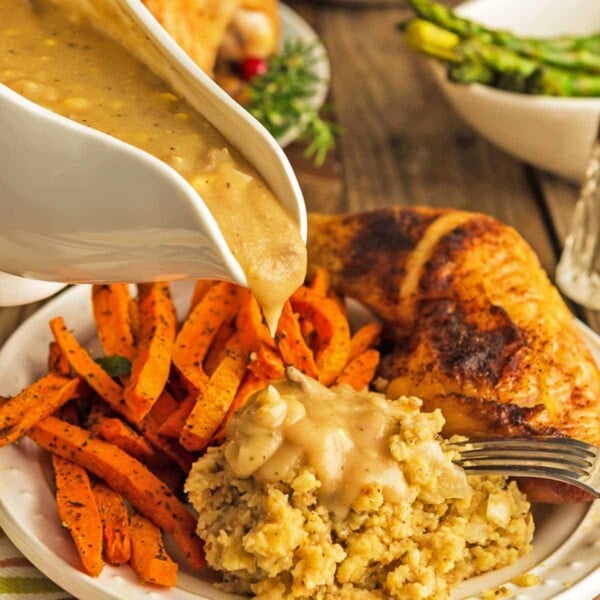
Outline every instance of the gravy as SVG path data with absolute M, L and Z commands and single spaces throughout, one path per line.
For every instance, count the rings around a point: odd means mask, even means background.
M 274 383 L 258 394 L 234 417 L 225 449 L 225 456 L 234 474 L 239 477 L 250 477 L 269 482 L 278 482 L 296 471 L 299 465 L 306 464 L 313 469 L 321 484 L 319 491 L 321 502 L 335 515 L 342 518 L 365 485 L 374 484 L 380 486 L 387 502 L 399 502 L 406 496 L 407 484 L 401 465 L 390 454 L 390 436 L 398 431 L 402 411 L 382 395 L 373 393 L 358 393 L 347 386 L 329 389 L 293 369 L 288 369 L 288 380 Z
M 48 0 L 0 0 L 0 82 L 40 105 L 68 118 L 111 135 L 154 155 L 178 171 L 201 195 L 220 227 L 227 243 L 244 271 L 271 327 L 276 323 L 283 303 L 303 281 L 306 269 L 306 251 L 297 227 L 265 183 L 243 157 L 225 141 L 221 134 L 147 67 L 120 45 L 97 31 L 82 19 L 72 20 L 61 7 Z

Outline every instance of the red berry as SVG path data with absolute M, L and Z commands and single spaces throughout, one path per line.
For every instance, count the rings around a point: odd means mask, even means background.
M 256 57 L 248 57 L 243 61 L 241 70 L 242 74 L 242 78 L 247 81 L 250 81 L 252 78 L 266 74 L 268 70 L 268 64 L 266 60 L 262 58 Z

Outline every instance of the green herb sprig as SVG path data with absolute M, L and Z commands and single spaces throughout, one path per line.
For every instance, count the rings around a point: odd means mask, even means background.
M 255 77 L 250 81 L 248 110 L 265 126 L 274 137 L 281 138 L 291 130 L 298 128 L 300 132 L 299 138 L 309 141 L 304 156 L 312 157 L 316 166 L 321 166 L 325 160 L 327 153 L 335 147 L 336 137 L 341 131 L 337 125 L 322 118 L 318 110 L 311 102 L 321 82 L 314 70 L 323 49 L 319 43 L 307 43 L 299 39 L 286 43 L 282 52 L 268 60 L 268 71 L 264 74 Z

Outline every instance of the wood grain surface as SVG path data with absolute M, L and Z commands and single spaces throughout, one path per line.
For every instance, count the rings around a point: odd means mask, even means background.
M 390 205 L 426 204 L 461 208 L 488 213 L 515 227 L 536 250 L 544 267 L 552 276 L 571 217 L 577 193 L 575 186 L 527 166 L 490 144 L 459 119 L 439 92 L 423 59 L 416 56 L 405 47 L 395 25 L 411 13 L 401 0 L 365 2 L 361 7 L 321 1 L 289 0 L 291 7 L 307 19 L 318 32 L 327 48 L 332 65 L 331 97 L 332 117 L 345 129 L 335 153 L 320 170 L 302 157 L 303 147 L 295 144 L 287 150 L 302 184 L 309 210 L 327 212 L 355 211 Z M 18 324 L 34 311 L 38 305 L 0 310 L 0 345 Z M 574 307 L 577 314 L 600 332 L 600 314 Z

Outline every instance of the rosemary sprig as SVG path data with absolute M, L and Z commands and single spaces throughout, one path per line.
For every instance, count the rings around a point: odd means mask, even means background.
M 304 156 L 312 157 L 316 165 L 322 165 L 328 152 L 335 147 L 336 135 L 340 134 L 340 127 L 320 117 L 319 110 L 310 102 L 321 82 L 315 72 L 314 67 L 322 50 L 320 44 L 296 40 L 286 43 L 282 52 L 268 61 L 268 71 L 263 75 L 255 77 L 250 81 L 248 110 L 265 126 L 274 137 L 280 138 L 293 129 L 298 128 L 300 132 L 299 138 L 309 141 Z

